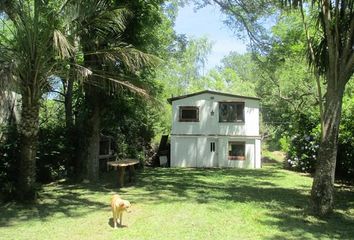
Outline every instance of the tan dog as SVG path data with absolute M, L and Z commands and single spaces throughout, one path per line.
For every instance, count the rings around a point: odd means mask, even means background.
M 125 200 L 122 199 L 118 194 L 114 194 L 112 197 L 111 201 L 111 205 L 113 216 L 114 229 L 115 227 L 116 229 L 118 222 L 118 216 L 119 218 L 119 223 L 122 227 L 122 216 L 124 211 L 130 212 L 129 209 L 131 205 L 129 201 Z

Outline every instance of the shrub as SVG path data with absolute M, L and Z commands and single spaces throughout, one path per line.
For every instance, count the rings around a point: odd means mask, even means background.
M 7 200 L 13 197 L 15 193 L 17 170 L 17 162 L 19 154 L 18 147 L 18 139 L 17 130 L 15 125 L 9 125 L 5 126 L 0 126 L 0 130 L 2 134 L 2 138 L 0 140 L 0 160 L 1 158 L 0 165 L 0 195 L 4 198 L 1 200 Z
M 66 155 L 65 157 L 66 149 L 65 128 L 58 126 L 46 126 L 39 129 L 39 139 L 37 157 L 36 165 L 37 169 L 37 181 L 42 183 L 46 183 L 51 182 L 55 180 L 61 179 L 67 176 L 66 165 Z
M 307 116 L 302 113 L 297 119 L 295 126 L 291 128 L 289 132 L 290 136 L 283 136 L 284 145 L 288 148 L 287 155 L 286 159 L 289 167 L 294 170 L 304 172 L 308 172 L 310 173 L 314 171 L 316 162 L 318 147 L 319 149 L 319 132 L 317 128 L 317 123 Z M 289 143 L 285 143 L 285 139 L 290 139 Z
M 336 176 L 344 180 L 354 181 L 354 119 L 353 115 L 354 111 L 354 98 L 349 94 L 344 97 L 343 101 L 343 105 L 342 116 L 339 135 L 339 140 L 337 158 L 336 172 Z
M 290 148 L 290 142 L 291 140 L 289 136 L 282 136 L 279 140 L 279 144 L 281 148 L 281 150 L 285 152 L 289 152 Z
M 40 125 L 38 137 L 37 157 L 36 164 L 37 181 L 41 183 L 46 183 L 63 178 L 67 176 L 67 172 L 65 168 L 67 164 L 67 154 L 69 146 L 65 135 L 66 133 L 63 105 L 50 99 L 48 99 L 42 103 L 40 114 Z
M 317 155 L 319 147 L 320 133 L 320 127 L 317 120 L 308 115 L 300 115 L 297 119 L 296 123 L 287 133 L 286 131 L 280 140 L 280 144 L 284 149 L 288 148 L 286 160 L 287 162 L 286 166 L 292 170 L 310 173 L 314 173 Z M 336 170 L 336 179 L 341 180 L 350 181 L 354 181 L 354 121 L 352 113 L 354 112 L 354 99 L 344 100 L 344 104 L 340 129 L 337 155 Z

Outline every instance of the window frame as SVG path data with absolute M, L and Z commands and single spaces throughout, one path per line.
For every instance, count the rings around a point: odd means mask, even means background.
M 197 106 L 179 106 L 179 122 L 199 122 L 199 107 Z M 183 119 L 182 116 L 182 111 L 184 110 L 195 110 L 196 112 L 196 118 L 194 119 Z
M 227 152 L 228 156 L 228 160 L 242 160 L 242 161 L 246 160 L 246 143 L 241 141 L 229 141 L 228 144 L 228 150 Z M 230 153 L 229 148 L 231 144 L 236 144 L 240 146 L 242 145 L 244 154 L 244 156 L 230 156 Z
M 222 123 L 245 123 L 245 102 L 233 101 L 222 101 L 220 102 L 219 103 L 219 122 Z M 227 121 L 229 120 L 223 121 L 221 119 L 221 108 L 222 104 L 231 104 L 236 105 L 236 119 L 232 121 Z M 238 119 L 237 114 L 238 106 L 241 106 L 242 108 L 242 119 Z

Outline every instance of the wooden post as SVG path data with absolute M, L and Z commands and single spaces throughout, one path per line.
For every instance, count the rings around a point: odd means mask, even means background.
M 129 168 L 129 182 L 133 182 L 131 181 L 135 180 L 135 169 L 134 165 L 130 165 Z
M 119 187 L 123 187 L 124 185 L 124 180 L 125 170 L 125 166 L 121 166 L 119 167 L 118 168 L 118 183 Z

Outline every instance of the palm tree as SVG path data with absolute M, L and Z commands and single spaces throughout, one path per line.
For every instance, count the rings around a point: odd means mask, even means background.
M 72 65 L 83 79 L 83 86 L 87 111 L 84 124 L 85 130 L 82 137 L 83 149 L 81 149 L 81 156 L 84 178 L 94 181 L 98 180 L 98 165 L 99 145 L 101 126 L 100 127 L 101 114 L 105 108 L 101 101 L 110 94 L 119 92 L 123 88 L 128 89 L 142 96 L 148 97 L 148 93 L 143 89 L 131 83 L 137 76 L 137 72 L 145 67 L 155 65 L 159 61 L 155 56 L 141 52 L 129 44 L 124 41 L 123 37 L 127 22 L 132 13 L 124 7 L 117 4 L 109 0 L 83 0 L 81 1 L 69 1 L 63 8 L 67 16 L 72 16 L 69 22 L 72 36 L 78 42 L 81 52 L 76 54 L 84 56 L 81 61 L 77 61 Z
M 16 82 L 21 96 L 21 116 L 19 128 L 20 146 L 20 159 L 18 181 L 18 197 L 23 200 L 35 200 L 36 160 L 40 100 L 42 96 L 49 88 L 49 79 L 55 70 L 57 59 L 66 57 L 70 55 L 71 47 L 59 28 L 59 23 L 56 19 L 57 13 L 54 7 L 47 2 L 36 0 L 17 0 L 15 1 L 2 1 L 0 7 L 0 11 L 6 14 L 3 19 L 6 22 L 0 34 L 0 60 L 2 67 L 6 66 L 7 75 L 10 76 L 12 82 Z

